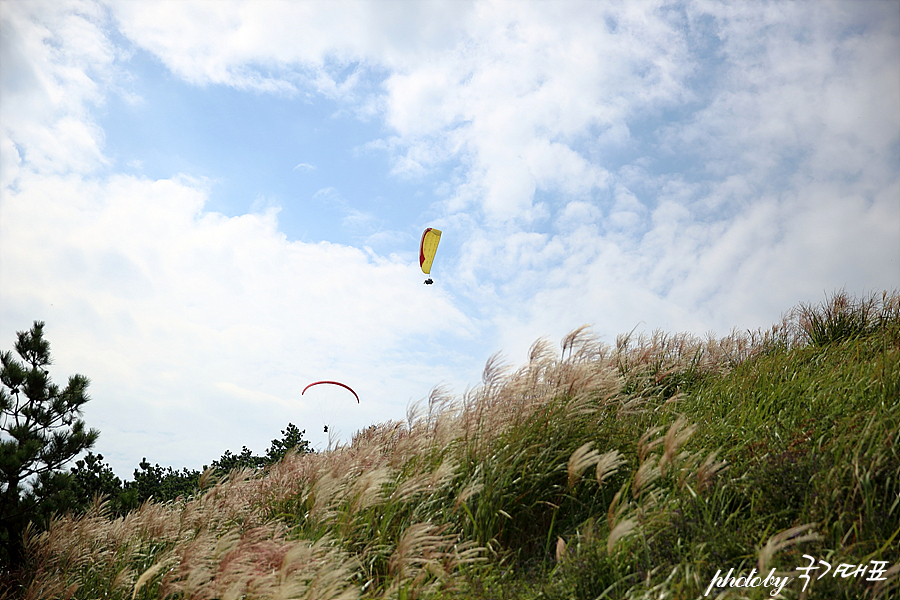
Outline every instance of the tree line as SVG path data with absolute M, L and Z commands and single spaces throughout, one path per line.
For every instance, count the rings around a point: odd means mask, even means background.
M 44 338 L 44 323 L 36 320 L 30 330 L 18 333 L 14 348 L 18 358 L 10 351 L 0 353 L 0 577 L 9 578 L 23 567 L 23 535 L 29 526 L 40 529 L 46 527 L 53 515 L 82 512 L 98 500 L 105 500 L 112 515 L 120 515 L 136 508 L 149 499 L 162 502 L 190 496 L 200 491 L 201 471 L 151 465 L 144 456 L 131 481 L 122 481 L 100 455 L 90 451 L 99 436 L 99 430 L 89 429 L 81 418 L 83 405 L 90 400 L 87 391 L 89 379 L 82 375 L 71 375 L 64 389 L 53 383 L 46 368 L 51 362 L 49 342 Z M 220 476 L 239 468 L 262 469 L 281 460 L 288 452 L 307 453 L 313 451 L 303 437 L 305 432 L 289 422 L 280 439 L 274 439 L 264 455 L 256 455 L 245 445 L 237 455 L 228 450 L 204 470 L 211 469 Z

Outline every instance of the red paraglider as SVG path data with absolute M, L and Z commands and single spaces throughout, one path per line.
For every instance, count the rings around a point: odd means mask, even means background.
M 306 386 L 301 393 L 302 396 L 308 388 L 313 386 L 321 384 L 328 384 L 337 385 L 342 387 L 350 391 L 356 398 L 358 403 L 360 402 L 359 397 L 355 391 L 347 385 L 341 382 L 324 380 L 314 382 Z

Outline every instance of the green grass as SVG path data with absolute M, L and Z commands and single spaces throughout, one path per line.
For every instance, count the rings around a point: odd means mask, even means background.
M 896 293 L 853 300 L 840 292 L 818 307 L 801 305 L 771 330 L 703 340 L 684 335 L 621 336 L 614 348 L 599 343 L 583 328 L 566 337 L 559 355 L 543 340 L 534 345 L 528 363 L 514 372 L 493 358 L 486 367 L 482 386 L 457 399 L 438 389 L 418 414 L 360 432 L 349 446 L 331 452 L 288 457 L 261 475 L 238 471 L 189 501 L 145 506 L 116 520 L 99 508 L 83 516 L 61 518 L 28 541 L 33 578 L 24 598 L 349 598 L 537 600 L 702 597 L 717 570 L 790 572 L 806 563 L 804 553 L 835 565 L 886 561 L 885 582 L 829 577 L 812 581 L 805 599 L 896 598 L 900 557 L 900 298 Z M 769 588 L 713 591 L 708 597 L 769 598 Z M 799 598 L 802 584 L 795 572 L 782 597 Z

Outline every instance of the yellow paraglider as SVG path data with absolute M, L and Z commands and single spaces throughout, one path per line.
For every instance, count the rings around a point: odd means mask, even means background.
M 433 228 L 427 228 L 423 233 L 420 244 L 420 263 L 423 273 L 430 274 L 431 267 L 436 253 L 441 236 L 441 231 Z M 430 285 L 434 282 L 430 277 L 425 280 L 425 284 Z

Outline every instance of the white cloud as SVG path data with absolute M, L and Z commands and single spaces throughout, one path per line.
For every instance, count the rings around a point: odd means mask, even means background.
M 386 81 L 386 120 L 399 134 L 392 147 L 401 153 L 398 162 L 428 167 L 457 156 L 469 167 L 466 185 L 462 186 L 450 206 L 461 211 L 474 205 L 496 220 L 517 219 L 527 224 L 534 220 L 534 198 L 537 190 L 584 195 L 605 187 L 608 175 L 603 165 L 580 152 L 580 147 L 594 145 L 592 137 L 614 131 L 622 138 L 622 123 L 635 112 L 675 102 L 686 93 L 680 81 L 689 70 L 682 36 L 651 3 L 638 10 L 596 3 L 524 3 L 512 15 L 504 3 L 480 3 L 478 16 L 452 51 L 420 61 L 411 56 L 409 65 L 391 74 Z
M 133 42 L 155 54 L 175 73 L 198 85 L 219 84 L 268 92 L 292 93 L 311 82 L 323 93 L 343 96 L 353 93 L 338 74 L 348 63 L 361 62 L 391 66 L 411 55 L 429 52 L 455 38 L 455 23 L 465 23 L 472 4 L 468 2 L 435 2 L 419 7 L 405 2 L 341 1 L 319 3 L 270 0 L 266 2 L 235 0 L 212 2 L 201 0 L 165 0 L 158 2 L 106 2 L 122 31 Z
M 384 258 L 337 244 L 290 242 L 279 232 L 275 211 L 230 217 L 202 211 L 208 193 L 202 181 L 183 179 L 153 181 L 120 175 L 101 183 L 45 176 L 20 179 L 20 191 L 3 195 L 2 255 L 17 257 L 3 265 L 0 284 L 4 291 L 3 309 L 10 326 L 26 329 L 30 318 L 44 318 L 61 367 L 85 373 L 93 379 L 95 400 L 89 410 L 108 414 L 98 425 L 102 427 L 116 409 L 150 413 L 147 423 L 164 432 L 186 432 L 200 413 L 212 424 L 187 443 L 182 436 L 160 459 L 180 461 L 175 452 L 188 453 L 193 461 L 214 459 L 222 449 L 218 436 L 236 436 L 245 423 L 202 403 L 218 396 L 239 412 L 254 412 L 250 420 L 265 421 L 270 432 L 292 419 L 302 424 L 315 419 L 296 403 L 300 383 L 327 376 L 393 383 L 409 395 L 428 390 L 422 379 L 435 359 L 426 353 L 434 338 L 471 335 L 472 326 L 440 290 L 423 290 L 414 266 L 395 258 Z M 366 407 L 344 427 L 359 427 L 379 418 Z M 385 364 L 386 358 L 404 356 L 410 347 L 418 349 L 399 365 Z M 385 391 L 363 388 L 375 399 Z M 113 382 L 128 382 L 119 390 Z
M 8 11 L 4 4 L 4 27 L 19 37 L 3 49 L 3 187 L 0 199 L 0 286 L 4 344 L 34 319 L 45 319 L 56 360 L 54 374 L 58 379 L 79 371 L 93 379 L 87 422 L 103 431 L 100 448 L 123 477 L 145 455 L 164 464 L 196 466 L 244 443 L 261 452 L 274 432 L 290 420 L 303 427 L 317 419 L 298 397 L 302 384 L 321 376 L 357 379 L 367 402 L 352 413 L 339 415 L 336 424 L 346 436 L 368 423 L 403 414 L 406 402 L 420 397 L 442 379 L 460 386 L 459 371 L 444 364 L 460 360 L 442 349 L 447 340 L 474 336 L 472 325 L 440 289 L 423 289 L 414 265 L 395 256 L 385 257 L 338 244 L 290 242 L 278 229 L 277 209 L 230 217 L 204 210 L 210 189 L 207 181 L 186 176 L 157 180 L 125 175 L 96 176 L 96 167 L 104 163 L 101 132 L 91 118 L 91 106 L 101 103 L 113 53 L 73 47 L 76 42 L 110 49 L 101 29 L 103 14 L 94 6 L 29 5 L 27 11 Z
M 0 105 L 0 136 L 4 156 L 0 162 L 0 180 L 6 185 L 14 180 L 25 160 L 30 169 L 48 173 L 85 172 L 106 163 L 101 151 L 103 134 L 88 115 L 88 105 L 103 103 L 102 82 L 110 77 L 115 51 L 101 29 L 102 11 L 92 2 L 69 1 L 64 3 L 42 2 L 5 2 L 0 17 L 3 33 L 1 51 L 3 56 L 2 83 L 3 101 Z
M 662 107 L 699 106 L 640 140 L 627 134 L 577 145 L 594 173 L 619 160 L 611 148 L 627 155 L 639 141 L 651 152 L 599 179 L 587 170 L 576 176 L 604 208 L 604 230 L 585 240 L 584 230 L 561 227 L 557 235 L 542 238 L 577 256 L 549 264 L 545 281 L 564 282 L 537 295 L 509 328 L 521 339 L 549 333 L 557 336 L 580 322 L 605 322 L 606 313 L 646 315 L 640 318 L 668 328 L 713 328 L 723 333 L 733 326 L 765 326 L 798 300 L 818 300 L 825 292 L 844 286 L 856 291 L 894 287 L 900 274 L 895 259 L 900 218 L 896 201 L 900 87 L 895 57 L 900 51 L 898 20 L 888 5 L 875 3 L 854 15 L 853 3 L 748 6 L 732 15 L 729 4 L 689 5 L 688 16 L 696 22 L 711 15 L 722 39 L 720 63 L 705 83 L 707 101 L 683 88 L 700 56 L 689 53 L 672 30 L 680 23 L 639 8 L 646 21 L 630 41 L 651 40 L 653 31 L 680 51 L 663 52 L 651 43 L 642 48 L 647 64 L 661 64 L 659 94 L 637 67 L 640 61 L 626 62 L 618 82 L 594 94 L 596 106 L 629 107 L 614 113 L 625 127 Z M 518 154 L 545 131 L 565 141 L 566 128 L 559 126 L 520 133 L 549 110 L 567 106 L 564 101 L 548 96 L 521 113 L 519 123 L 508 117 L 490 122 L 501 124 L 487 136 L 472 130 L 461 147 L 472 148 L 473 177 L 464 188 L 489 211 L 502 205 L 518 211 L 532 194 L 560 189 L 551 181 L 538 182 Z M 480 101 L 505 108 L 484 108 L 482 115 L 494 116 L 515 102 L 515 82 L 504 81 L 493 91 L 473 92 L 474 84 L 462 85 Z M 483 257 L 508 254 L 488 237 L 478 239 L 469 278 L 499 275 Z M 515 264 L 503 263 L 510 289 L 525 280 L 535 247 Z M 652 163 L 668 154 L 690 170 L 665 172 Z M 586 111 L 580 122 L 581 130 L 602 129 L 603 120 Z M 637 309 L 620 312 L 609 296 L 629 296 Z M 579 85 L 599 79 L 587 66 Z M 596 250 L 590 259 L 576 253 L 584 246 Z M 527 77 L 527 65 L 504 76 Z M 613 206 L 606 190 L 597 180 L 612 186 Z M 623 317 L 617 330 L 633 324 Z M 553 215 L 562 207 L 557 203 L 548 208 Z M 539 63 L 539 47 L 529 56 Z M 578 42 L 603 38 L 602 32 Z M 457 138 L 467 124 L 452 131 Z M 650 91 L 649 101 L 638 90 Z

